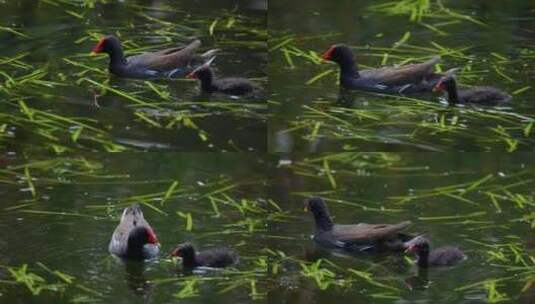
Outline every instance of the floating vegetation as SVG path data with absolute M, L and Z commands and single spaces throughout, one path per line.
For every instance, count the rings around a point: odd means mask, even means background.
M 0 26 L 0 32 L 8 32 L 15 35 L 20 37 L 23 38 L 30 38 L 28 35 L 22 32 L 11 27 Z
M 368 8 L 373 11 L 385 13 L 391 15 L 409 15 L 411 21 L 421 21 L 421 19 L 429 13 L 431 3 L 430 0 L 402 0 L 404 1 L 391 2 L 377 5 L 373 5 Z
M 389 2 L 376 5 L 372 5 L 368 7 L 369 11 L 390 15 L 408 15 L 410 20 L 414 22 L 421 22 L 423 18 L 436 19 L 450 19 L 462 21 L 467 21 L 482 26 L 487 26 L 485 23 L 467 14 L 461 13 L 450 8 L 445 7 L 441 0 L 403 0 L 401 1 Z M 434 26 L 422 23 L 421 24 L 430 29 L 437 32 L 442 33 L 444 32 L 436 29 L 437 26 L 449 25 L 454 23 L 449 22 L 445 24 L 441 23 L 435 24 Z
M 348 38 L 337 22 L 324 20 L 324 32 L 298 31 L 301 27 L 288 26 L 289 30 L 270 31 L 269 51 L 273 59 L 272 70 L 274 82 L 280 84 L 277 93 L 271 99 L 275 117 L 271 133 L 273 139 L 271 149 L 278 152 L 291 152 L 290 142 L 300 149 L 310 148 L 315 152 L 342 150 L 353 151 L 459 151 L 528 151 L 534 143 L 532 128 L 535 119 L 530 101 L 532 97 L 531 86 L 526 81 L 530 76 L 525 67 L 531 65 L 531 53 L 525 48 L 516 49 L 513 54 L 502 49 L 500 44 L 470 44 L 465 38 L 466 27 L 475 25 L 489 43 L 493 40 L 497 24 L 490 26 L 480 20 L 480 15 L 450 8 L 446 2 L 421 0 L 409 0 L 374 4 L 368 7 L 372 14 L 369 18 L 378 32 L 363 31 L 356 39 Z M 321 64 L 320 54 L 334 43 L 346 43 L 354 52 L 360 69 L 364 69 L 421 62 L 439 54 L 442 59 L 435 67 L 438 73 L 457 67 L 456 78 L 461 87 L 496 86 L 514 97 L 508 104 L 500 107 L 490 107 L 467 105 L 448 105 L 444 97 L 432 93 L 413 97 L 388 96 L 356 91 L 350 92 L 339 87 L 339 67 L 335 64 Z M 392 32 L 386 30 L 385 24 L 391 24 L 398 29 L 399 18 L 389 18 L 384 16 L 407 15 L 416 23 L 416 28 L 411 23 Z
M 110 134 L 105 130 L 94 126 L 99 122 L 90 119 L 74 117 L 66 117 L 30 107 L 25 100 L 19 99 L 18 101 L 8 102 L 7 105 L 15 109 L 13 114 L 1 113 L 0 117 L 4 121 L 8 122 L 5 128 L 10 130 L 14 138 L 18 132 L 27 133 L 35 133 L 35 139 L 41 146 L 57 153 L 71 152 L 75 150 L 72 145 L 76 146 L 77 150 L 84 147 L 89 150 L 97 149 L 112 152 L 125 151 L 126 147 L 115 143 Z M 15 113 L 22 113 L 25 115 L 23 116 Z
M 401 289 L 390 284 L 399 285 L 400 283 L 397 279 L 388 277 L 381 277 L 374 273 L 382 271 L 381 266 L 374 267 L 372 266 L 366 271 L 357 270 L 353 268 L 344 268 L 328 259 L 319 259 L 313 262 L 304 261 L 294 257 L 285 256 L 283 252 L 271 252 L 272 255 L 273 275 L 278 278 L 290 275 L 289 270 L 292 269 L 291 264 L 298 264 L 301 269 L 300 274 L 306 279 L 311 280 L 319 290 L 326 290 L 334 288 L 339 289 L 355 289 L 364 291 L 371 287 L 378 287 L 384 290 L 378 293 L 373 292 L 368 295 L 372 298 L 380 298 L 399 299 Z
M 413 98 L 399 97 L 393 97 L 388 101 L 383 100 L 374 104 L 372 108 L 366 105 L 348 107 L 344 105 L 338 106 L 332 105 L 325 107 L 325 101 L 318 101 L 311 105 L 303 105 L 303 113 L 298 119 L 290 122 L 288 128 L 279 132 L 291 133 L 306 141 L 312 142 L 317 141 L 338 142 L 341 147 L 346 150 L 362 150 L 371 145 L 387 147 L 392 146 L 399 146 L 414 150 L 443 151 L 450 150 L 449 146 L 453 140 L 465 139 L 474 141 L 474 145 L 486 150 L 499 147 L 503 151 L 513 152 L 519 149 L 524 150 L 531 146 L 535 143 L 535 138 L 531 131 L 535 117 L 518 115 L 505 110 L 493 109 L 483 109 L 475 107 L 451 108 L 445 108 L 439 104 L 435 104 Z M 493 120 L 496 125 L 482 126 L 476 129 L 470 126 L 483 119 L 488 122 Z M 488 134 L 494 134 L 489 139 Z
M 12 267 L 0 266 L 3 268 L 7 268 L 7 270 L 10 274 L 13 281 L 3 281 L 2 284 L 9 284 L 12 282 L 16 284 L 21 285 L 27 288 L 33 296 L 38 296 L 42 293 L 51 293 L 61 297 L 69 287 L 75 288 L 84 293 L 81 295 L 77 295 L 77 297 L 87 297 L 95 300 L 103 296 L 101 293 L 78 283 L 75 277 L 57 270 L 52 270 L 42 263 L 38 262 L 36 264 L 35 271 L 40 271 L 39 273 L 30 271 L 27 264 L 24 264 L 19 267 Z
M 224 164 L 236 163 L 237 172 L 222 170 L 206 166 L 210 161 L 216 164 L 223 158 L 219 154 L 184 154 L 191 160 L 185 161 L 180 174 L 174 171 L 162 178 L 154 179 L 153 172 L 137 171 L 127 166 L 124 172 L 120 163 L 131 164 L 132 157 L 121 153 L 103 157 L 90 154 L 86 157 L 71 158 L 67 157 L 33 159 L 25 161 L 15 159 L 0 171 L 0 186 L 10 188 L 10 203 L 2 208 L 3 214 L 22 220 L 36 220 L 54 224 L 72 223 L 93 231 L 99 227 L 116 225 L 124 207 L 133 203 L 140 203 L 146 216 L 150 217 L 159 236 L 166 240 L 165 246 L 172 246 L 172 242 L 189 239 L 192 232 L 201 249 L 204 243 L 225 245 L 240 253 L 240 263 L 232 268 L 221 270 L 208 270 L 189 274 L 163 256 L 157 264 L 141 263 L 132 266 L 126 265 L 127 283 L 141 289 L 156 285 L 166 285 L 170 296 L 179 299 L 206 297 L 206 288 L 225 297 L 239 297 L 254 300 L 262 300 L 268 295 L 265 283 L 268 262 L 262 241 L 268 222 L 281 214 L 270 211 L 273 204 L 264 197 L 267 178 L 261 172 L 243 173 L 244 165 L 258 163 L 257 158 L 251 154 L 229 155 Z M 74 277 L 68 265 L 58 270 L 40 263 L 5 266 L 6 278 L 0 266 L 0 289 L 4 295 L 10 296 L 15 292 L 20 293 L 19 284 L 37 299 L 48 297 L 83 301 L 97 301 L 115 296 L 113 288 L 102 287 L 102 281 L 91 279 L 92 266 L 98 268 L 99 277 L 123 272 L 123 263 L 108 256 L 106 245 L 93 246 L 94 236 L 88 245 L 94 253 L 93 265 Z M 50 239 L 48 252 L 41 252 L 43 260 L 59 262 L 48 255 L 57 253 L 55 249 L 69 246 L 70 231 L 58 238 L 63 245 L 57 247 L 57 240 Z M 83 198 L 84 202 L 79 206 L 72 208 L 62 203 L 61 198 L 66 192 L 70 196 Z M 159 166 L 152 158 L 154 154 L 150 153 L 135 161 L 138 165 Z M 109 232 L 97 237 L 99 243 L 106 243 L 111 234 L 112 228 Z M 129 196 L 123 192 L 108 190 L 132 188 Z M 147 279 L 137 282 L 135 278 L 145 275 Z M 248 249 L 251 242 L 255 244 L 253 250 Z M 199 171 L 197 165 L 202 165 L 203 169 Z M 162 221 L 169 221 L 166 227 Z M 99 193 L 107 193 L 105 198 Z M 77 189 L 83 189 L 81 194 Z
M 173 295 L 175 298 L 179 299 L 183 299 L 198 296 L 198 291 L 199 293 L 197 286 L 198 280 L 196 279 L 192 279 L 185 281 L 184 285 L 180 291 Z
M 314 290 L 316 295 L 356 298 L 363 301 L 370 299 L 399 300 L 429 299 L 429 294 L 435 292 L 443 298 L 444 285 L 454 290 L 447 296 L 454 298 L 476 297 L 488 303 L 517 302 L 529 298 L 534 279 L 535 259 L 531 242 L 525 237 L 534 230 L 532 210 L 535 206 L 535 197 L 531 190 L 535 184 L 531 159 L 505 156 L 487 158 L 480 154 L 467 154 L 460 158 L 457 153 L 443 153 L 439 159 L 433 154 L 343 152 L 303 156 L 292 155 L 291 161 L 280 165 L 287 179 L 299 182 L 299 189 L 290 192 L 288 202 L 281 202 L 281 207 L 292 211 L 288 219 L 281 218 L 275 225 L 272 238 L 279 243 L 279 247 L 269 252 L 272 263 L 269 271 L 276 279 L 279 287 L 287 297 L 299 296 L 302 290 Z M 309 196 L 321 196 L 326 200 L 337 223 L 366 222 L 393 222 L 411 219 L 414 226 L 406 232 L 415 234 L 425 232 L 436 246 L 453 243 L 467 253 L 468 259 L 457 266 L 446 269 L 415 270 L 416 266 L 408 257 L 370 253 L 349 253 L 316 245 L 309 237 L 313 230 L 313 223 L 300 215 L 299 202 Z M 332 186 L 332 179 L 336 179 L 336 190 Z M 307 228 L 302 228 L 306 220 Z
M 208 12 L 204 15 L 190 14 L 172 5 L 147 6 L 129 2 L 113 4 L 109 1 L 85 0 L 75 1 L 48 0 L 40 2 L 58 18 L 73 18 L 72 22 L 78 24 L 79 19 L 87 20 L 87 24 L 75 26 L 71 38 L 51 47 L 45 61 L 40 59 L 39 50 L 30 54 L 25 47 L 19 54 L 6 51 L 0 55 L 0 90 L 3 114 L 0 118 L 0 145 L 16 150 L 31 148 L 35 151 L 41 149 L 47 152 L 63 153 L 78 151 L 115 151 L 161 149 L 173 150 L 193 147 L 197 150 L 255 150 L 264 147 L 266 143 L 255 133 L 262 132 L 263 137 L 267 118 L 267 105 L 262 98 L 233 98 L 219 95 L 203 96 L 198 94 L 192 82 L 186 79 L 150 81 L 122 80 L 110 76 L 106 68 L 107 59 L 89 56 L 89 45 L 96 42 L 103 34 L 113 34 L 121 38 L 127 55 L 177 46 L 198 38 L 214 48 L 225 49 L 227 55 L 246 49 L 248 54 L 261 54 L 265 52 L 267 32 L 262 18 L 224 9 Z M 42 35 L 32 28 L 0 27 L 0 32 L 7 31 L 20 41 L 17 45 L 38 45 Z M 122 26 L 96 26 L 103 20 L 99 12 L 115 5 L 129 14 Z M 253 68 L 255 81 L 266 83 L 262 65 L 266 62 L 256 62 Z M 23 134 L 37 139 L 23 145 L 16 139 Z M 171 133 L 176 138 L 184 137 L 183 143 L 163 138 L 171 138 Z M 255 134 L 244 141 L 241 132 Z M 250 63 L 239 62 L 243 68 Z M 216 127 L 220 122 L 225 128 Z M 253 128 L 242 128 L 243 124 Z
M 331 284 L 340 283 L 340 281 L 334 279 L 336 277 L 335 273 L 325 268 L 320 267 L 323 260 L 320 259 L 315 262 L 308 265 L 302 262 L 300 265 L 302 268 L 302 274 L 306 277 L 314 280 L 317 286 L 322 290 L 329 288 Z
M 472 106 L 447 107 L 442 103 L 437 102 L 438 96 L 415 98 L 390 96 L 348 91 L 340 89 L 337 100 L 321 97 L 302 105 L 299 117 L 286 119 L 285 126 L 279 126 L 278 132 L 316 145 L 322 151 L 323 144 L 347 150 L 382 150 L 394 147 L 411 150 L 443 151 L 451 149 L 452 142 L 462 141 L 466 144 L 471 142 L 469 150 L 487 150 L 491 149 L 511 152 L 528 149 L 535 142 L 531 131 L 535 117 L 530 114 L 521 114 L 513 111 L 509 108 L 488 108 Z M 462 82 L 471 83 L 482 77 L 489 70 L 479 70 L 470 63 L 474 60 L 469 53 L 471 46 L 451 48 L 432 41 L 429 46 L 418 46 L 407 43 L 411 32 L 407 32 L 393 47 L 365 46 L 353 46 L 359 57 L 377 57 L 381 59 L 381 66 L 393 60 L 400 64 L 425 60 L 431 54 L 440 54 L 445 61 L 463 62 L 457 76 Z M 295 38 L 285 35 L 271 40 L 271 52 L 282 53 L 277 63 L 291 69 L 296 65 L 295 60 L 299 59 L 315 66 L 320 63 L 318 50 L 306 50 L 297 45 Z M 334 67 L 320 72 L 308 79 L 303 80 L 302 87 L 321 88 L 327 82 L 337 82 L 338 68 Z M 511 65 L 511 60 L 495 53 L 493 66 L 497 75 L 510 82 L 514 80 L 500 69 L 506 63 Z M 521 94 L 529 90 L 529 86 L 523 86 L 512 94 Z M 275 103 L 274 108 L 284 109 L 289 105 Z M 451 68 L 440 65 L 438 71 Z M 325 38 L 313 36 L 313 41 Z M 299 43 L 307 39 L 300 37 Z

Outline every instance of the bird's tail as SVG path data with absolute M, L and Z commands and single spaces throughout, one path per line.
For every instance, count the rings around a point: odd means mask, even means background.
M 432 66 L 436 64 L 441 61 L 441 56 L 439 55 L 435 55 L 437 56 L 433 56 L 433 57 L 424 63 L 427 65 L 428 65 Z
M 207 51 L 200 55 L 200 57 L 204 59 L 208 59 L 216 56 L 220 51 L 220 49 L 211 49 Z

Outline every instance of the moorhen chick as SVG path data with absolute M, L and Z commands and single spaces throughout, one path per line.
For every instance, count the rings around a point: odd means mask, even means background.
M 430 251 L 429 241 L 422 236 L 418 236 L 405 243 L 406 251 L 414 253 L 418 256 L 417 265 L 421 268 L 448 266 L 452 266 L 467 258 L 466 256 L 458 247 L 441 247 Z
M 332 220 L 328 209 L 324 200 L 318 197 L 314 197 L 309 199 L 305 200 L 305 211 L 309 211 L 313 214 L 315 222 L 315 230 L 313 239 L 321 245 L 333 248 L 337 248 L 352 252 L 373 251 L 381 252 L 384 251 L 401 251 L 405 250 L 404 242 L 409 241 L 412 237 L 399 232 L 411 224 L 410 220 L 394 224 L 371 224 L 363 223 L 346 225 L 334 224 Z
M 194 62 L 195 58 L 195 53 L 201 44 L 200 40 L 195 40 L 187 45 L 154 52 L 149 52 L 125 58 L 121 44 L 117 37 L 110 35 L 102 38 L 92 49 L 92 53 L 106 53 L 110 56 L 109 69 L 110 72 L 120 77 L 137 78 L 167 78 L 183 76 L 192 69 L 190 67 Z M 211 50 L 199 56 L 203 59 L 213 56 L 217 50 Z
M 455 77 L 452 75 L 441 77 L 433 89 L 433 92 L 446 91 L 448 96 L 448 101 L 450 104 L 469 103 L 492 106 L 504 103 L 510 100 L 511 96 L 504 92 L 494 87 L 482 86 L 459 90 L 458 91 Z
M 116 228 L 109 244 L 109 252 L 123 258 L 139 260 L 150 259 L 156 257 L 159 252 L 159 243 L 156 234 L 152 228 L 144 218 L 142 211 L 138 204 L 134 204 L 124 209 L 119 225 Z
M 438 80 L 442 75 L 433 72 L 434 65 L 440 61 L 440 57 L 436 56 L 427 61 L 422 63 L 406 65 L 398 67 L 384 67 L 376 69 L 364 70 L 359 71 L 352 51 L 348 46 L 341 44 L 337 44 L 330 47 L 322 56 L 323 60 L 336 62 L 340 68 L 340 85 L 345 88 L 362 90 L 381 93 L 410 94 L 427 92 L 431 91 Z
M 258 86 L 251 81 L 245 78 L 233 77 L 217 78 L 213 70 L 210 65 L 216 57 L 214 57 L 191 72 L 187 76 L 188 78 L 197 79 L 201 81 L 201 90 L 206 93 L 220 92 L 225 94 L 238 96 L 239 95 L 247 95 L 252 94 L 258 91 Z
M 239 257 L 237 253 L 227 248 L 215 248 L 197 252 L 191 243 L 181 243 L 171 252 L 171 256 L 176 257 L 181 257 L 184 268 L 190 269 L 203 266 L 204 267 L 222 268 L 234 265 L 239 262 Z

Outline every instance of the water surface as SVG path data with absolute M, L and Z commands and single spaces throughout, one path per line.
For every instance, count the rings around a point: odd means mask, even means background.
M 269 296 L 270 303 L 495 303 L 532 303 L 534 299 L 533 286 L 529 283 L 532 278 L 534 246 L 533 241 L 534 165 L 528 153 L 510 157 L 495 154 L 459 153 L 341 153 L 302 157 L 295 156 L 278 170 L 278 181 L 273 196 L 285 213 L 271 224 L 268 236 L 270 247 L 278 250 L 272 254 L 272 266 L 270 272 L 274 278 L 274 291 Z M 414 264 L 414 256 L 399 254 L 350 254 L 329 250 L 318 246 L 310 239 L 314 226 L 311 214 L 303 213 L 303 199 L 318 195 L 325 198 L 336 223 L 347 224 L 363 222 L 370 223 L 395 223 L 409 219 L 413 224 L 404 232 L 412 234 L 424 234 L 431 242 L 431 248 L 455 245 L 464 251 L 468 259 L 457 266 L 419 271 Z
M 271 109 L 273 115 L 269 125 L 269 150 L 278 152 L 297 151 L 309 152 L 349 150 L 354 151 L 499 151 L 532 150 L 535 135 L 531 131 L 534 114 L 533 65 L 533 47 L 534 5 L 528 1 L 471 1 L 432 1 L 428 13 L 419 20 L 411 21 L 408 14 L 395 15 L 372 7 L 397 2 L 380 1 L 296 1 L 289 5 L 284 1 L 270 1 L 270 63 Z M 337 81 L 338 67 L 333 64 L 319 64 L 318 56 L 334 43 L 345 43 L 353 48 L 361 68 L 423 61 L 434 55 L 442 55 L 441 71 L 460 66 L 458 81 L 466 86 L 483 85 L 495 86 L 513 95 L 513 101 L 504 107 L 450 107 L 437 95 L 414 96 L 418 100 L 360 92 L 345 92 L 340 90 Z
M 79 302 L 104 303 L 167 303 L 172 302 L 207 303 L 264 301 L 267 291 L 265 284 L 267 259 L 263 238 L 269 217 L 264 173 L 270 160 L 255 154 L 182 154 L 168 153 L 122 154 L 93 154 L 75 158 L 3 159 L 0 190 L 3 200 L 0 217 L 2 251 L 0 249 L 0 301 L 4 303 L 67 303 Z M 124 207 L 139 202 L 147 220 L 154 229 L 162 245 L 159 259 L 148 262 L 125 262 L 110 255 L 106 248 Z M 231 248 L 241 255 L 239 264 L 231 269 L 192 274 L 185 272 L 167 256 L 175 245 L 188 240 L 201 249 L 217 246 Z M 27 275 L 18 278 L 41 277 L 27 284 L 17 282 L 11 272 L 22 272 L 25 264 Z M 31 176 L 31 185 L 25 176 Z
M 58 152 L 77 150 L 108 151 L 140 150 L 211 151 L 264 151 L 266 144 L 266 103 L 262 96 L 255 98 L 235 98 L 218 94 L 209 96 L 201 95 L 196 81 L 184 79 L 145 82 L 141 80 L 123 79 L 107 74 L 108 56 L 89 57 L 89 51 L 102 35 L 114 34 L 120 38 L 128 55 L 182 45 L 196 38 L 203 42 L 201 52 L 215 48 L 221 49 L 213 65 L 219 75 L 251 78 L 263 87 L 266 83 L 266 12 L 259 1 L 109 1 L 21 1 L 0 3 L 3 30 L 0 37 L 3 47 L 0 51 L 0 66 L 3 84 L 1 94 L 2 145 L 12 151 L 51 151 Z

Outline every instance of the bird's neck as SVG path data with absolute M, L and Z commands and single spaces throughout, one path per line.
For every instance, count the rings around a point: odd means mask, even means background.
M 354 78 L 359 78 L 360 76 L 358 71 L 358 67 L 356 62 L 352 56 L 346 56 L 337 62 L 340 68 L 340 77 L 341 79 L 349 77 Z
M 128 255 L 132 256 L 130 257 L 142 258 L 145 256 L 144 251 L 144 245 L 142 245 L 135 243 L 129 242 L 128 245 Z
M 117 66 L 126 65 L 127 62 L 124 56 L 124 54 L 123 50 L 121 46 L 116 44 L 112 44 L 112 50 L 108 53 L 110 58 L 109 66 L 110 70 Z
M 419 252 L 418 255 L 418 259 L 417 263 L 420 268 L 427 268 L 429 264 L 429 252 Z
M 204 72 L 204 73 L 201 78 L 200 76 L 201 86 L 202 90 L 206 92 L 213 92 L 217 90 L 216 86 L 214 84 L 215 76 L 214 72 L 210 69 Z
M 448 83 L 447 87 L 448 99 L 449 102 L 455 104 L 459 103 L 459 99 L 458 94 L 456 83 L 457 82 L 453 81 L 449 83 Z
M 332 229 L 334 225 L 331 219 L 329 212 L 325 210 L 323 210 L 323 211 L 315 213 L 314 216 L 315 220 L 316 230 L 325 231 L 331 230 Z
M 195 252 L 191 252 L 193 253 L 185 255 L 181 258 L 183 259 L 183 265 L 186 267 L 196 267 L 199 265 L 196 257 L 196 253 Z
M 144 249 L 145 244 L 141 243 L 140 242 L 135 240 L 134 238 L 130 237 L 128 240 L 127 245 L 127 249 L 128 255 L 134 258 L 144 258 L 145 256 L 145 247 Z

